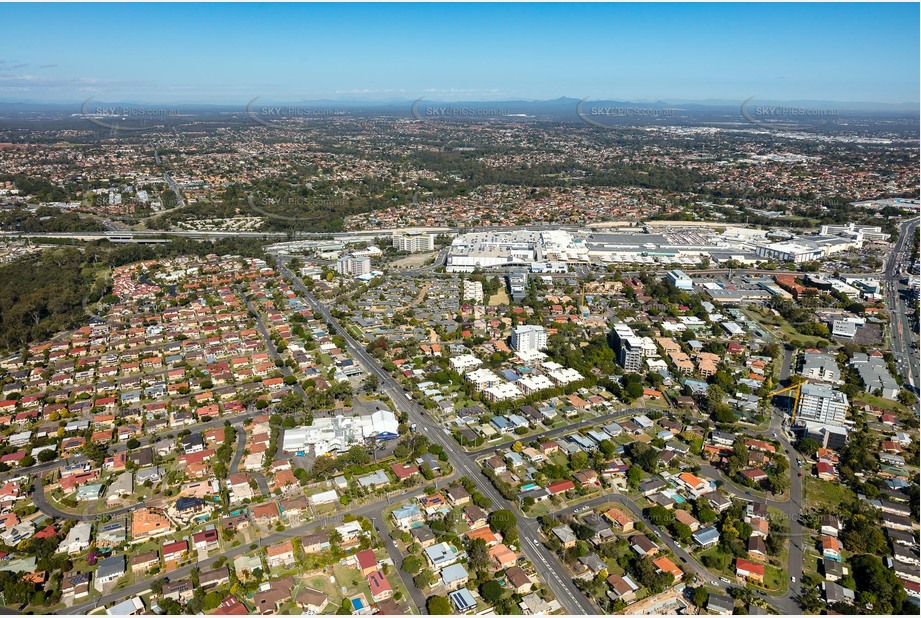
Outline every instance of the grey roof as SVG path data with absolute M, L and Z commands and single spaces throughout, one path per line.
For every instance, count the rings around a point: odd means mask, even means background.
M 592 552 L 587 555 L 579 558 L 579 562 L 586 566 L 587 568 L 591 569 L 593 573 L 598 573 L 608 568 L 606 563 L 597 555 Z
M 422 542 L 426 542 L 430 540 L 435 540 L 434 533 L 426 526 L 421 526 L 411 529 L 410 533 L 417 541 Z
M 576 537 L 574 533 L 571 528 L 567 524 L 563 524 L 552 529 L 552 531 L 562 542 L 566 542 L 575 541 Z
M 898 384 L 890 374 L 887 366 L 884 360 L 878 357 L 869 357 L 865 354 L 861 353 L 855 353 L 850 363 L 858 372 L 867 392 L 872 392 L 880 388 L 883 392 L 884 396 L 897 394 L 899 390 Z
M 96 575 L 97 579 L 113 576 L 119 576 L 125 573 L 126 568 L 125 555 L 117 555 L 102 559 L 98 564 Z
M 449 597 L 458 611 L 465 612 L 468 610 L 476 607 L 477 603 L 470 591 L 465 588 L 449 593 Z
M 734 599 L 724 595 L 711 593 L 707 603 L 707 609 L 711 611 L 725 611 L 732 612 L 734 608 Z
M 719 532 L 715 526 L 707 526 L 709 527 L 702 528 L 695 532 L 694 532 L 692 536 L 695 542 L 697 542 L 702 545 L 705 545 L 719 540 Z
M 851 603 L 854 601 L 855 595 L 854 591 L 834 582 L 825 582 L 824 585 L 826 601 L 830 603 L 840 602 Z
M 385 485 L 390 483 L 390 479 L 383 470 L 377 470 L 375 472 L 358 478 L 358 481 L 361 486 L 366 487 L 376 485 Z
M 652 477 L 641 481 L 639 488 L 641 492 L 646 493 L 659 490 L 667 487 L 667 483 L 659 477 Z
M 824 557 L 823 562 L 823 571 L 826 576 L 830 575 L 836 578 L 841 578 L 844 574 L 843 570 L 844 566 L 839 562 Z
M 445 583 L 449 584 L 453 582 L 461 580 L 468 576 L 466 569 L 460 564 L 453 564 L 442 569 L 441 576 Z
M 834 357 L 828 354 L 812 353 L 807 353 L 804 355 L 803 374 L 815 370 L 819 370 L 822 374 L 827 375 L 830 381 L 837 381 L 841 379 L 840 372 L 838 365 Z

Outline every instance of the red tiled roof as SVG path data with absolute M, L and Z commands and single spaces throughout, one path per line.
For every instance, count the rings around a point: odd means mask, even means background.
M 359 566 L 362 570 L 377 566 L 377 559 L 372 549 L 359 551 L 356 555 Z

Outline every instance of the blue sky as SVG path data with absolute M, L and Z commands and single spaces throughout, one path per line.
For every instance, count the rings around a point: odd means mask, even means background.
M 151 103 L 218 103 L 243 105 L 258 95 L 261 101 L 288 102 L 321 99 L 404 101 L 424 96 L 430 100 L 552 99 L 562 96 L 639 101 L 742 100 L 754 95 L 760 100 L 866 101 L 892 103 L 919 101 L 919 4 L 875 4 L 480 4 L 460 5 L 368 4 L 24 5 L 0 4 L 0 22 L 6 25 L 0 44 L 0 101 L 81 101 L 91 96 L 104 101 Z

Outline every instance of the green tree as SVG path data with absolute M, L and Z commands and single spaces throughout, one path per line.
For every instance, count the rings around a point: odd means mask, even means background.
M 82 454 L 90 460 L 97 466 L 101 466 L 107 455 L 107 448 L 105 444 L 94 441 L 88 441 L 81 448 Z
M 644 391 L 642 383 L 638 382 L 628 382 L 623 390 L 624 398 L 627 403 L 633 402 L 634 401 L 642 396 Z
M 509 510 L 503 508 L 492 513 L 489 517 L 489 524 L 492 531 L 501 533 L 505 535 L 517 526 L 517 517 Z
M 616 450 L 616 445 L 610 440 L 602 440 L 600 444 L 599 443 L 599 448 L 603 455 L 606 459 L 610 459 L 614 454 Z
M 211 591 L 205 595 L 203 603 L 203 611 L 210 611 L 216 609 L 220 604 L 223 598 L 222 594 L 216 591 Z
M 571 455 L 570 460 L 570 465 L 573 470 L 577 471 L 582 470 L 587 466 L 589 458 L 587 454 L 583 451 L 577 451 Z
M 428 569 L 424 569 L 414 577 L 414 583 L 419 590 L 423 590 L 432 584 L 435 579 L 434 573 Z
M 877 556 L 866 554 L 861 554 L 853 557 L 850 562 L 852 574 L 858 587 L 859 597 L 865 599 L 873 599 L 873 613 L 886 615 L 900 613 L 907 594 L 894 571 L 884 567 L 881 559 Z
M 646 518 L 652 523 L 659 526 L 668 526 L 672 524 L 674 520 L 674 516 L 671 511 L 661 506 L 654 506 L 646 509 Z
M 627 477 L 628 485 L 633 489 L 637 489 L 643 477 L 643 472 L 640 467 L 635 465 L 636 466 L 631 466 L 628 470 Z
M 473 541 L 468 549 L 468 565 L 471 571 L 478 572 L 486 569 L 489 565 L 490 560 L 486 543 L 484 539 L 478 538 Z
M 707 602 L 709 599 L 709 593 L 704 586 L 699 586 L 693 590 L 691 594 L 691 602 L 696 606 L 700 608 L 705 607 Z
M 452 614 L 452 609 L 449 600 L 444 596 L 437 595 L 427 598 L 426 607 L 429 615 L 448 615 Z
M 801 453 L 808 455 L 814 455 L 815 453 L 821 446 L 816 440 L 806 437 L 801 437 L 794 442 L 794 448 Z
M 675 538 L 683 542 L 688 542 L 692 537 L 693 532 L 688 525 L 675 520 L 671 525 L 670 529 Z
M 410 555 L 403 559 L 402 569 L 406 572 L 412 575 L 418 574 L 421 570 L 423 565 L 421 559 L 414 555 Z
M 493 605 L 502 597 L 503 589 L 501 585 L 494 579 L 490 579 L 483 584 L 480 588 L 480 593 L 484 600 Z

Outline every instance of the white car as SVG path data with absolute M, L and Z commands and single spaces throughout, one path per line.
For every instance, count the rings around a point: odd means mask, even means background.
M 796 578 L 793 576 L 791 576 L 791 583 L 796 583 Z
M 533 542 L 535 546 L 540 546 L 540 543 L 538 539 L 534 539 Z

